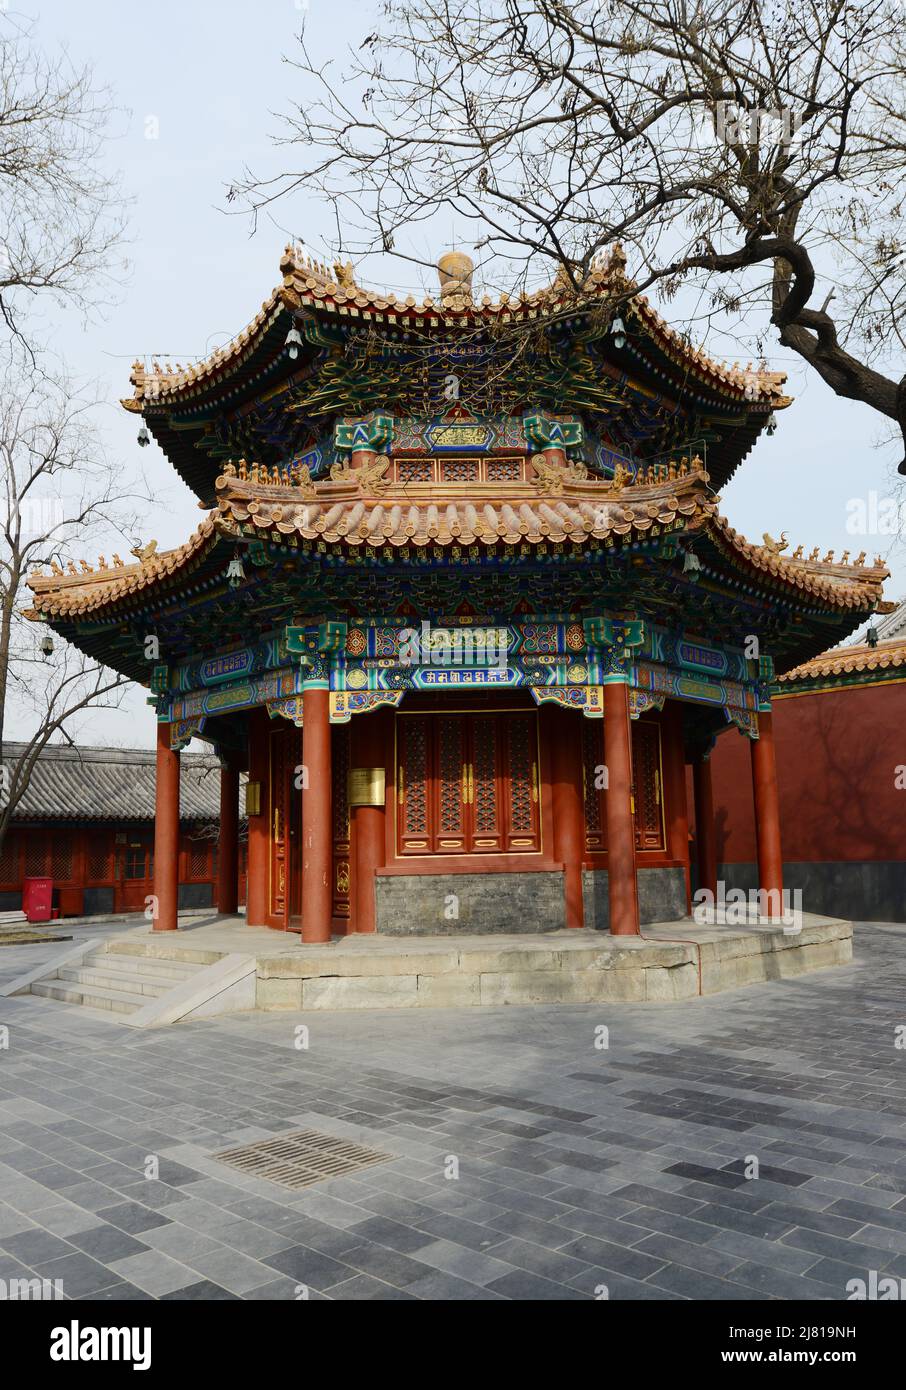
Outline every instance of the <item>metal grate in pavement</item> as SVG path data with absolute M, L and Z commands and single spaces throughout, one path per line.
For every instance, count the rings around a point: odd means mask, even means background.
M 349 1174 L 381 1162 L 389 1161 L 395 1156 L 317 1131 L 304 1130 L 227 1150 L 213 1155 L 216 1159 L 250 1175 L 267 1179 L 293 1189 L 299 1189 L 330 1178 Z

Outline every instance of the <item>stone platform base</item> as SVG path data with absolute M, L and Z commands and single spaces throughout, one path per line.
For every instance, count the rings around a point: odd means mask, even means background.
M 120 939 L 128 951 L 164 959 L 207 961 L 227 953 L 247 953 L 256 960 L 255 1007 L 264 1010 L 371 1009 L 409 1007 L 493 1007 L 542 1003 L 673 1002 L 765 981 L 792 978 L 816 969 L 847 963 L 852 958 L 852 925 L 842 920 L 806 916 L 801 931 L 793 935 L 766 924 L 749 924 L 742 928 L 698 926 L 689 919 L 646 927 L 642 937 L 615 937 L 593 930 L 562 930 L 540 935 L 390 938 L 377 935 L 340 938 L 322 946 L 305 946 L 297 937 L 245 926 L 239 918 L 156 936 L 144 931 Z
M 537 1003 L 672 1002 L 763 981 L 793 977 L 812 970 L 848 962 L 852 957 L 852 924 L 815 918 L 794 937 L 772 927 L 707 929 L 684 921 L 647 929 L 643 938 L 616 938 L 594 931 L 570 931 L 494 940 L 458 937 L 454 944 L 427 938 L 384 945 L 380 939 L 350 938 L 329 948 L 307 948 L 258 962 L 257 1008 L 328 1009 L 528 1005 Z

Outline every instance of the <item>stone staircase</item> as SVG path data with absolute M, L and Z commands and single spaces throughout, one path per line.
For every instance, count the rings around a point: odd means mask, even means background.
M 202 963 L 178 960 L 161 960 L 122 951 L 112 952 L 103 944 L 75 963 L 60 965 L 53 976 L 34 982 L 30 988 L 33 995 L 119 1014 L 132 1014 L 147 1006 L 151 998 L 158 998 L 170 992 L 176 984 L 186 983 L 206 967 Z
M 96 943 L 83 942 L 0 987 L 0 997 L 28 994 L 57 1003 L 80 1006 L 97 1016 L 141 1028 L 255 1008 L 256 964 L 254 956 L 207 949 L 182 942 L 156 941 L 135 934 Z

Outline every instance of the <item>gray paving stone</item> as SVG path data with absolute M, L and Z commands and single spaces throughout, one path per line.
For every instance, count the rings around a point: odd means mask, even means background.
M 50 1260 L 74 1254 L 74 1244 L 36 1226 L 26 1231 L 4 1237 L 2 1243 L 3 1249 L 13 1257 L 32 1267 L 36 1268 Z
M 121 1278 L 135 1285 L 156 1297 L 181 1289 L 194 1282 L 198 1282 L 202 1277 L 199 1272 L 193 1279 L 193 1272 L 183 1265 L 156 1251 L 151 1250 L 112 1262 L 110 1268 Z
M 441 1271 L 435 1271 L 410 1285 L 408 1290 L 415 1298 L 425 1301 L 480 1301 L 505 1299 L 506 1295 Z
M 269 1268 L 256 1260 L 235 1250 L 224 1247 L 219 1247 L 213 1250 L 192 1251 L 179 1258 L 193 1270 L 233 1293 L 240 1295 L 266 1281 Z
M 418 1251 L 418 1258 L 420 1262 L 476 1284 L 486 1285 L 512 1271 L 509 1265 L 493 1257 L 493 1251 L 488 1254 L 471 1250 L 444 1239 L 434 1241 Z
M 307 1247 L 296 1245 L 267 1257 L 262 1261 L 267 1266 L 294 1279 L 299 1284 L 322 1291 L 329 1290 L 333 1285 L 351 1277 L 355 1272 L 350 1267 Z
M 113 1226 L 105 1224 L 84 1230 L 71 1233 L 68 1237 L 70 1243 L 94 1258 L 107 1263 L 149 1249 L 148 1245 L 137 1240 L 133 1237 Z
M 683 1240 L 667 1234 L 653 1233 L 633 1248 L 660 1260 L 714 1275 L 721 1278 L 730 1278 L 734 1269 L 742 1262 L 739 1258 L 714 1249 L 712 1245 L 704 1246 Z
M 590 1061 L 588 1039 L 600 1008 L 470 1011 L 467 1031 L 457 1010 L 327 1015 L 318 1020 L 319 1046 L 301 1062 L 289 1043 L 292 1019 L 262 1014 L 212 1020 L 138 1036 L 124 1025 L 87 1018 L 77 1009 L 35 1000 L 7 1000 L 17 1039 L 0 1074 L 0 1271 L 32 1268 L 6 1245 L 34 1232 L 61 1245 L 34 1244 L 47 1264 L 63 1264 L 99 1297 L 299 1299 L 353 1301 L 389 1298 L 497 1300 L 572 1297 L 647 1300 L 839 1299 L 843 1272 L 875 1268 L 906 1276 L 906 1102 L 884 1025 L 906 990 L 906 931 L 859 927 L 854 965 L 679 1005 L 607 1005 L 612 1048 Z M 301 1126 L 369 1140 L 397 1155 L 391 1163 L 299 1192 L 233 1173 L 212 1156 L 224 1148 Z M 740 1163 L 751 1152 L 761 1159 L 761 1179 L 747 1182 Z M 460 1180 L 446 1181 L 442 1163 L 449 1152 L 460 1158 Z M 161 1157 L 161 1181 L 143 1179 L 146 1155 Z M 12 970 L 16 948 L 6 948 L 0 971 Z
M 111 1267 L 92 1258 L 86 1254 L 78 1252 L 42 1264 L 38 1271 L 43 1278 L 61 1281 L 62 1291 L 66 1298 L 89 1298 L 118 1280 L 118 1275 Z
M 492 1291 L 499 1293 L 510 1299 L 538 1301 L 580 1301 L 591 1296 L 579 1290 L 522 1270 L 517 1270 L 503 1276 L 486 1286 Z
M 643 1280 L 652 1276 L 667 1262 L 661 1258 L 645 1254 L 638 1251 L 590 1236 L 583 1236 L 562 1248 L 564 1253 L 592 1265 L 621 1273 L 638 1280 Z
M 162 1216 L 158 1213 L 135 1203 L 123 1203 L 98 1211 L 97 1217 L 128 1233 L 136 1234 L 169 1224 L 169 1218 Z
M 414 1296 L 399 1288 L 364 1274 L 358 1274 L 351 1279 L 333 1286 L 330 1291 L 330 1299 L 340 1301 L 417 1301 Z

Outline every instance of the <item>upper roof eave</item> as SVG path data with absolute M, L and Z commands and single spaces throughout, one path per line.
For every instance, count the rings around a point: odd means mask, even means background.
M 241 366 L 282 312 L 307 311 L 319 317 L 425 328 L 467 328 L 481 322 L 496 323 L 542 322 L 563 315 L 588 314 L 620 296 L 631 315 L 670 360 L 696 376 L 700 383 L 755 413 L 784 408 L 792 400 L 783 390 L 786 374 L 725 365 L 697 349 L 663 320 L 645 296 L 635 295 L 619 248 L 593 268 L 580 293 L 560 276 L 553 284 L 528 294 L 487 296 L 476 302 L 470 294 L 454 293 L 436 300 L 429 295 L 421 301 L 361 288 L 353 281 L 351 267 L 316 265 L 290 244 L 281 259 L 282 284 L 273 291 L 251 322 L 230 342 L 194 365 L 167 369 L 154 362 L 150 370 L 137 360 L 132 367 L 133 396 L 121 402 L 127 410 L 137 413 L 160 410 L 196 400 Z

